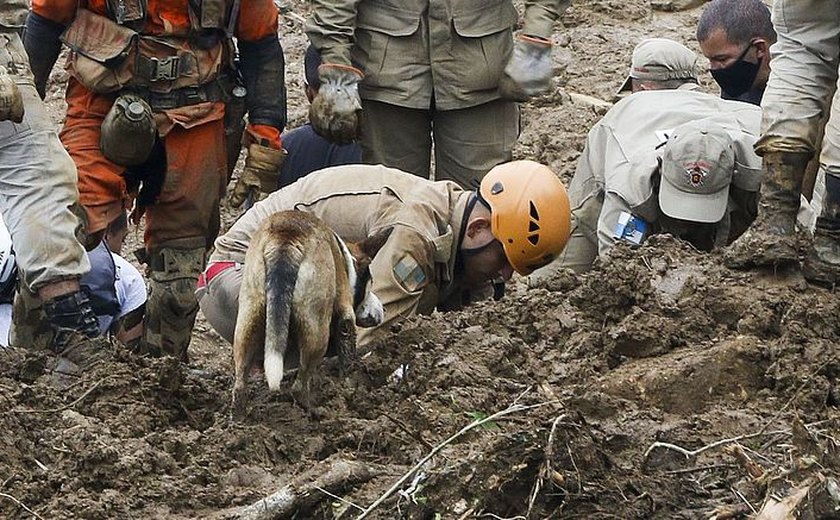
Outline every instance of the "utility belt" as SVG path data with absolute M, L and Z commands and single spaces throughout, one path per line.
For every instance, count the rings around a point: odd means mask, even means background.
M 62 34 L 61 39 L 72 51 L 68 57 L 67 67 L 71 75 L 92 91 L 98 93 L 111 93 L 129 89 L 145 89 L 159 94 L 210 84 L 222 71 L 232 69 L 233 65 L 234 48 L 232 40 L 220 32 L 195 33 L 185 37 L 142 35 L 131 28 L 81 7 L 73 21 Z M 200 98 L 202 93 L 194 93 Z
M 209 83 L 195 87 L 183 87 L 167 92 L 158 92 L 144 88 L 128 87 L 121 91 L 135 94 L 144 99 L 149 105 L 154 113 L 207 102 L 221 102 L 228 103 L 244 101 L 244 89 L 240 92 L 241 86 L 235 77 L 230 74 L 222 74 Z

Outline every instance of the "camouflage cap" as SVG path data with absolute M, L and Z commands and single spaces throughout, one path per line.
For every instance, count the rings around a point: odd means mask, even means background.
M 728 206 L 729 190 L 735 168 L 735 153 L 732 138 L 722 127 L 708 120 L 699 120 L 680 125 L 672 131 L 665 146 L 662 159 L 659 195 L 659 207 L 669 217 L 688 221 L 706 223 L 716 223 L 722 219 Z
M 698 58 L 696 54 L 685 46 L 673 40 L 662 38 L 650 38 L 642 41 L 634 48 L 629 75 L 618 92 L 631 90 L 631 79 L 646 81 L 663 81 L 675 79 L 680 79 L 697 81 L 696 64 Z

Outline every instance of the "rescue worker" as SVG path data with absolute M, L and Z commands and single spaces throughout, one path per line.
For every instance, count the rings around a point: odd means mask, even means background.
M 354 142 L 342 145 L 330 142 L 315 131 L 309 122 L 302 126 L 284 133 L 282 137 L 284 148 L 287 152 L 287 156 L 282 165 L 280 177 L 280 187 L 283 187 L 314 171 L 332 166 L 361 163 L 361 150 L 358 144 Z M 318 75 L 318 69 L 321 64 L 321 60 L 316 49 L 310 45 L 305 52 L 304 65 L 305 92 L 307 99 L 311 104 L 321 87 Z
M 118 341 L 130 347 L 136 344 L 142 334 L 142 319 L 146 298 L 146 289 L 142 276 L 137 269 L 116 253 L 112 251 L 112 247 L 120 248 L 127 229 L 127 220 L 125 214 L 109 227 L 106 240 L 86 255 L 92 268 L 80 280 L 81 288 L 90 301 L 97 319 L 99 331 L 103 334 L 110 333 Z M 8 346 L 13 312 L 13 298 L 18 276 L 15 259 L 15 251 L 25 252 L 29 244 L 23 243 L 14 248 L 5 223 L 0 219 L 0 346 Z
M 569 189 L 573 217 L 572 238 L 558 261 L 531 279 L 536 280 L 561 267 L 580 272 L 590 269 L 595 258 L 604 255 L 620 240 L 639 245 L 650 234 L 668 232 L 689 241 L 703 251 L 727 244 L 744 231 L 754 218 L 760 179 L 760 162 L 751 149 L 759 130 L 760 108 L 744 103 L 724 100 L 700 91 L 696 83 L 696 55 L 683 45 L 668 39 L 649 39 L 640 43 L 634 50 L 628 81 L 635 92 L 617 103 L 590 131 Z
M 71 159 L 61 145 L 43 103 L 38 97 L 24 47 L 19 35 L 27 13 L 27 0 L 7 0 L 0 3 L 0 209 L 13 241 L 27 244 L 27 249 L 17 252 L 16 260 L 20 270 L 20 288 L 42 307 L 52 331 L 52 339 L 48 346 L 65 358 L 81 363 L 103 343 L 87 341 L 99 335 L 96 318 L 86 294 L 81 290 L 79 280 L 89 269 L 88 260 L 75 236 L 79 221 L 70 208 L 78 203 L 75 168 Z
M 227 233 L 219 237 L 200 286 L 200 305 L 207 320 L 222 337 L 232 342 L 236 322 L 243 263 L 251 238 L 263 221 L 275 212 L 294 209 L 311 213 L 322 219 L 346 241 L 359 241 L 385 228 L 393 228 L 388 240 L 371 263 L 372 289 L 382 302 L 386 318 L 378 328 L 357 330 L 359 346 L 368 343 L 401 318 L 434 311 L 456 309 L 469 302 L 473 291 L 484 291 L 494 279 L 508 280 L 514 271 L 525 275 L 552 261 L 562 250 L 569 237 L 569 206 L 565 189 L 555 174 L 547 167 L 531 161 L 515 161 L 497 166 L 487 173 L 478 190 L 464 190 L 451 181 L 432 181 L 380 165 L 348 165 L 329 168 L 315 172 L 274 193 L 244 214 Z
M 511 159 L 512 149 L 519 134 L 519 111 L 517 103 L 551 88 L 553 24 L 569 6 L 570 0 L 526 0 L 522 32 L 513 42 L 512 31 L 519 18 L 511 0 L 446 0 L 434 3 L 411 0 L 317 0 L 305 28 L 308 36 L 320 53 L 324 62 L 319 71 L 322 88 L 310 107 L 310 119 L 316 131 L 334 142 L 345 143 L 356 138 L 360 130 L 363 159 L 365 163 L 382 164 L 428 178 L 431 172 L 431 155 L 434 148 L 435 180 L 453 180 L 470 189 L 477 187 L 484 173 L 497 164 Z
M 162 352 L 185 360 L 197 308 L 194 293 L 196 281 L 205 264 L 205 253 L 219 231 L 219 202 L 240 144 L 237 135 L 242 116 L 237 102 L 243 95 L 249 123 L 241 142 L 247 149 L 245 166 L 230 197 L 238 204 L 254 192 L 275 190 L 283 157 L 280 135 L 285 123 L 284 59 L 278 38 L 278 12 L 272 0 L 203 0 L 199 2 L 177 0 L 35 0 L 26 25 L 25 42 L 39 91 L 43 97 L 48 77 L 63 42 L 71 49 L 68 60 L 67 113 L 61 138 L 78 167 L 81 201 L 88 214 L 88 247 L 98 245 L 109 222 L 130 205 L 138 183 L 142 183 L 134 216 L 146 215 L 144 256 L 150 283 L 144 342 L 149 351 Z M 226 120 L 234 152 L 229 160 L 226 148 Z M 236 66 L 233 37 L 237 38 L 239 62 Z
M 762 103 L 763 116 L 761 137 L 754 148 L 763 160 L 764 178 L 761 190 L 761 203 L 756 223 L 728 252 L 727 262 L 731 267 L 797 265 L 799 260 L 795 228 L 800 193 L 808 162 L 819 148 L 818 144 L 825 114 L 830 114 L 824 126 L 824 135 L 819 160 L 825 175 L 825 192 L 811 245 L 802 266 L 802 273 L 807 280 L 832 287 L 840 278 L 840 95 L 836 91 L 840 58 L 840 3 L 812 0 L 797 2 L 778 0 L 773 4 L 772 17 L 779 41 L 771 48 L 771 73 Z
M 722 98 L 760 105 L 770 72 L 770 47 L 777 39 L 768 8 L 761 0 L 713 0 L 704 10 L 699 20 L 696 32 L 696 37 L 702 52 L 710 63 L 710 73 L 720 87 Z

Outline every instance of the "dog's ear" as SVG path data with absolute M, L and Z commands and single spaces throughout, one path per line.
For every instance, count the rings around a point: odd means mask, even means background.
M 389 227 L 380 230 L 374 234 L 369 236 L 363 241 L 358 244 L 358 245 L 361 250 L 368 258 L 373 259 L 377 253 L 384 245 L 386 243 L 394 228 L 393 227 Z

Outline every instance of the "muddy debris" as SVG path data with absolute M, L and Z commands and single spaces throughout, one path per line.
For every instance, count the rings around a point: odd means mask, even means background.
M 0 516 L 11 518 L 53 518 L 245 518 L 249 507 L 291 486 L 320 481 L 330 488 L 310 488 L 291 510 L 300 518 L 356 518 L 397 482 L 404 480 L 367 518 L 478 518 L 489 513 L 504 518 L 722 518 L 747 504 L 769 517 L 782 507 L 818 517 L 830 505 L 838 476 L 840 416 L 837 399 L 840 334 L 837 298 L 833 293 L 726 270 L 715 255 L 702 254 L 667 236 L 635 250 L 620 248 L 563 291 L 516 284 L 502 302 L 483 302 L 465 311 L 410 320 L 351 367 L 342 380 L 333 363 L 326 363 L 318 387 L 319 418 L 313 418 L 294 404 L 287 389 L 272 397 L 261 382 L 252 381 L 249 410 L 242 421 L 231 421 L 228 405 L 232 381 L 229 368 L 214 370 L 119 352 L 114 360 L 93 367 L 61 391 L 42 367 L 44 354 L 17 348 L 2 351 L 0 369 L 2 448 L 0 452 Z M 506 410 L 511 413 L 486 421 L 444 444 L 467 425 Z M 158 375 L 175 372 L 180 385 L 164 384 Z M 757 319 L 758 309 L 769 309 L 773 317 Z M 436 455 L 414 471 L 417 463 L 433 451 Z
M 702 254 L 667 236 L 636 249 L 618 247 L 584 276 L 561 273 L 538 286 L 515 280 L 502 302 L 481 302 L 463 311 L 416 318 L 403 323 L 340 376 L 334 363 L 323 364 L 314 398 L 318 413 L 308 414 L 293 403 L 287 380 L 278 395 L 269 395 L 263 381 L 251 381 L 245 417 L 232 421 L 229 407 L 232 383 L 229 346 L 200 319 L 194 333 L 190 366 L 121 351 L 58 387 L 49 372 L 50 355 L 18 347 L 0 351 L 0 519 L 239 518 L 285 496 L 291 501 L 277 518 L 354 519 L 584 518 L 588 519 L 837 518 L 840 458 L 840 300 L 834 292 L 805 284 L 798 273 L 727 270 L 720 254 Z M 514 157 L 543 161 L 569 181 L 587 133 L 626 76 L 631 50 L 645 36 L 671 37 L 697 49 L 693 36 L 700 7 L 664 13 L 659 7 L 699 3 L 586 0 L 574 3 L 555 34 L 555 92 L 523 105 L 523 129 Z M 307 2 L 286 1 L 283 43 L 287 59 L 290 127 L 303 123 L 308 109 L 302 90 L 302 58 L 306 43 L 300 20 L 308 14 Z M 60 123 L 66 73 L 57 66 L 47 100 L 56 123 Z M 139 246 L 142 231 L 131 235 L 126 249 Z M 237 215 L 225 207 L 222 226 L 228 226 Z M 707 74 L 700 82 L 715 93 Z

